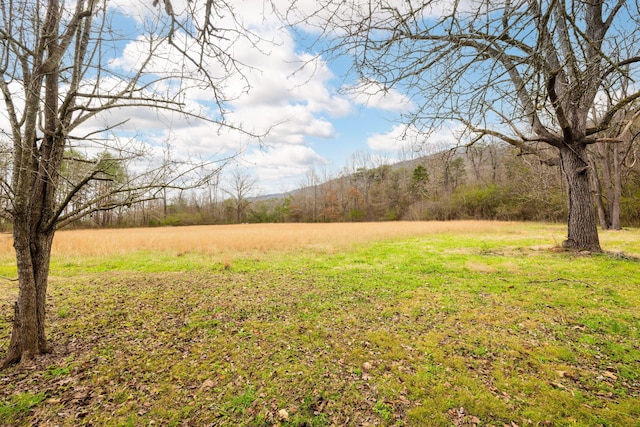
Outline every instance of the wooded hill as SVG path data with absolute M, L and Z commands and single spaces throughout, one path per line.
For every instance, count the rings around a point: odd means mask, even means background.
M 141 226 L 278 222 L 311 222 L 474 219 L 565 222 L 567 215 L 566 188 L 559 166 L 531 155 L 523 155 L 510 145 L 476 145 L 438 153 L 393 164 L 386 164 L 367 154 L 356 154 L 337 176 L 321 178 L 312 170 L 298 189 L 285 194 L 256 197 L 249 196 L 255 187 L 255 180 L 242 173 L 235 175 L 235 181 L 226 188 L 210 187 L 200 192 L 184 193 L 172 199 L 158 199 L 111 211 L 99 212 L 83 221 L 79 226 Z M 615 146 L 590 153 L 592 170 L 598 170 L 592 181 L 594 198 L 603 228 L 640 225 L 640 167 L 635 161 L 635 150 L 630 148 L 614 156 L 610 150 L 624 148 Z M 613 218 L 619 208 L 619 222 Z
M 465 149 L 449 150 L 432 155 L 391 165 L 363 166 L 361 162 L 344 169 L 340 177 L 310 188 L 303 188 L 292 194 L 289 210 L 290 219 L 301 221 L 358 221 L 413 220 L 490 219 L 552 221 L 563 219 L 566 214 L 566 205 L 560 172 L 558 168 L 545 165 L 536 159 L 517 156 L 514 150 L 507 147 L 486 146 Z M 259 210 L 258 206 L 253 206 L 253 211 Z

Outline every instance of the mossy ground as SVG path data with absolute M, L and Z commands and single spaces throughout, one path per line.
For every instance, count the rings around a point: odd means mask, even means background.
M 0 425 L 23 426 L 131 425 L 328 426 L 332 425 L 479 426 L 640 426 L 640 262 L 623 254 L 578 254 L 555 250 L 552 237 L 562 228 L 537 224 L 509 228 L 501 232 L 445 232 L 424 236 L 380 241 L 340 250 L 309 249 L 221 259 L 198 253 L 179 254 L 145 252 L 101 258 L 77 257 L 54 260 L 49 295 L 49 336 L 57 352 L 35 360 L 34 366 L 19 366 L 0 372 Z M 603 233 L 603 245 L 632 255 L 640 252 L 640 230 L 628 230 L 618 233 Z M 6 349 L 15 283 L 1 282 L 0 350 Z

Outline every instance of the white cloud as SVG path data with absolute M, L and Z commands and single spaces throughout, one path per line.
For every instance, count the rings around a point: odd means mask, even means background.
M 297 188 L 301 185 L 301 177 L 314 167 L 326 165 L 328 161 L 308 147 L 299 145 L 289 146 L 268 147 L 261 150 L 255 150 L 243 158 L 245 162 L 249 167 L 251 171 L 258 179 L 256 185 L 262 194 L 290 191 Z
M 152 1 L 124 0 L 110 0 L 107 4 L 109 9 L 120 15 L 128 17 L 134 20 L 139 24 L 143 22 L 145 18 L 156 16 L 163 10 L 158 7 L 154 7 Z
M 297 52 L 292 34 L 263 20 L 264 28 L 253 28 L 256 32 L 260 31 L 261 40 L 241 38 L 228 45 L 229 52 L 241 67 L 238 73 L 226 79 L 217 89 L 223 91 L 229 101 L 226 106 L 230 110 L 226 116 L 230 124 L 256 134 L 263 134 L 271 130 L 267 138 L 269 144 L 287 143 L 304 144 L 307 137 L 331 137 L 335 132 L 327 117 L 343 117 L 351 111 L 351 104 L 348 99 L 336 95 L 330 83 L 334 76 L 325 62 L 304 52 Z M 148 39 L 141 37 L 126 46 L 119 57 L 111 61 L 112 66 L 125 69 L 135 69 L 141 66 L 141 57 L 147 48 Z M 199 106 L 205 111 L 214 114 L 217 107 L 212 101 L 213 91 L 200 88 L 195 88 L 188 91 L 184 100 L 192 111 L 200 111 Z M 170 70 L 180 66 L 179 53 L 168 49 L 159 49 L 160 55 L 154 56 L 150 65 L 153 70 Z M 220 65 L 214 61 L 206 65 L 211 73 L 217 73 Z M 172 87 L 168 86 L 155 88 L 171 95 Z M 170 121 L 174 128 L 182 122 L 173 115 Z M 145 121 L 150 124 L 155 120 L 150 117 Z M 131 125 L 140 128 L 143 123 Z
M 372 108 L 389 111 L 398 112 L 407 111 L 414 108 L 413 102 L 405 95 L 399 92 L 394 88 L 385 88 L 384 85 L 378 82 L 368 82 L 360 81 L 357 85 L 351 86 L 344 89 L 351 95 L 351 99 L 356 103 Z
M 367 144 L 369 148 L 373 150 L 394 153 L 415 151 L 426 154 L 444 149 L 456 145 L 459 139 L 460 133 L 463 129 L 461 125 L 453 123 L 448 123 L 438 129 L 432 129 L 422 132 L 414 127 L 401 124 L 396 125 L 386 133 L 376 133 L 367 138 Z
M 323 138 L 331 138 L 335 133 L 332 123 L 321 116 L 314 115 L 307 105 L 299 104 L 290 104 L 277 107 L 266 105 L 245 106 L 230 114 L 230 120 L 241 125 L 245 129 L 260 134 L 268 132 L 262 142 L 268 145 L 291 144 L 305 144 L 308 137 Z

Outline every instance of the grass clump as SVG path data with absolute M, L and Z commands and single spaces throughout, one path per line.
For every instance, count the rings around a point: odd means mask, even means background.
M 46 397 L 44 392 L 35 393 L 29 392 L 23 392 L 11 395 L 8 399 L 0 401 L 0 422 L 6 423 L 6 425 L 11 425 L 12 421 L 21 418 L 25 418 L 31 413 L 32 409 L 36 407 L 44 401 Z

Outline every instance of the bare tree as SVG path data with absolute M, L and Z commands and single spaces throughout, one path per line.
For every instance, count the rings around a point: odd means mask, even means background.
M 610 142 L 604 142 L 596 145 L 589 150 L 589 158 L 594 172 L 591 176 L 596 208 L 601 228 L 606 229 L 620 230 L 622 226 L 621 221 L 621 211 L 623 176 L 635 163 L 635 151 L 637 147 L 637 141 L 640 134 L 640 110 L 630 111 L 626 108 L 617 112 L 606 134 L 612 137 Z M 608 94 L 606 103 L 611 104 L 621 94 Z
M 317 222 L 318 216 L 322 188 L 321 187 L 323 180 L 327 175 L 326 169 L 322 178 L 314 168 L 310 168 L 299 183 L 299 190 L 294 192 L 293 205 L 292 209 L 294 218 L 298 221 L 305 222 Z
M 1 213 L 12 221 L 18 273 L 19 289 L 8 352 L 0 368 L 51 350 L 45 334 L 45 303 L 52 242 L 57 228 L 89 214 L 156 198 L 162 189 L 196 186 L 219 168 L 217 162 L 165 159 L 143 167 L 141 161 L 149 153 L 144 144 L 129 144 L 133 137 L 121 143 L 115 131 L 124 121 L 109 123 L 106 112 L 117 113 L 124 108 L 135 109 L 148 108 L 160 115 L 178 115 L 207 120 L 217 127 L 224 126 L 225 95 L 221 89 L 228 77 L 241 72 L 241 66 L 230 55 L 232 42 L 246 34 L 233 18 L 234 12 L 226 2 L 186 3 L 186 10 L 175 12 L 170 0 L 163 0 L 161 7 L 151 1 L 136 4 L 144 10 L 135 34 L 122 35 L 117 9 L 107 0 L 80 0 L 69 2 L 54 0 L 14 0 L 0 3 L 0 68 L 3 77 L 0 83 L 4 104 L 0 114 L 3 136 L 9 143 L 12 160 L 11 174 L 0 177 L 1 199 L 10 201 Z M 189 107 L 186 94 L 192 88 L 209 91 L 219 112 L 211 117 Z M 114 52 L 127 40 L 136 40 L 137 60 L 127 69 L 113 66 Z M 61 168 L 74 162 L 83 162 L 87 165 L 79 176 L 65 175 Z M 89 161 L 72 153 L 84 150 L 91 152 L 109 151 L 109 156 Z M 90 197 L 79 198 L 83 188 L 100 182 L 108 183 Z M 124 177 L 117 170 L 137 171 Z M 171 62 L 172 68 L 162 67 Z
M 315 12 L 293 16 L 307 3 L 301 1 L 299 10 L 291 9 L 289 18 L 295 27 L 320 32 L 321 38 L 330 40 L 329 54 L 345 53 L 353 57 L 353 70 L 360 79 L 360 86 L 400 89 L 411 96 L 417 108 L 409 118 L 409 125 L 427 132 L 452 120 L 464 124 L 466 132 L 460 139 L 469 145 L 488 137 L 497 138 L 519 148 L 523 154 L 538 154 L 544 162 L 561 166 L 567 184 L 568 202 L 568 239 L 563 243 L 568 248 L 601 251 L 590 185 L 591 168 L 587 156 L 587 146 L 605 141 L 620 141 L 605 134 L 617 112 L 623 109 L 637 111 L 640 91 L 637 86 L 609 105 L 598 104 L 598 96 L 604 93 L 614 93 L 628 81 L 638 77 L 640 58 L 638 54 L 640 14 L 637 1 L 572 0 L 562 1 L 508 0 L 495 2 L 483 0 L 476 2 L 453 0 L 401 0 L 353 1 L 325 0 L 319 2 Z M 555 154 L 548 158 L 542 149 L 551 146 Z M 591 114 L 595 105 L 598 115 Z
M 246 209 L 250 205 L 251 201 L 248 196 L 255 190 L 257 178 L 250 175 L 249 173 L 238 168 L 235 168 L 231 175 L 228 187 L 222 190 L 232 198 L 234 207 L 236 223 L 242 223 L 244 219 Z

